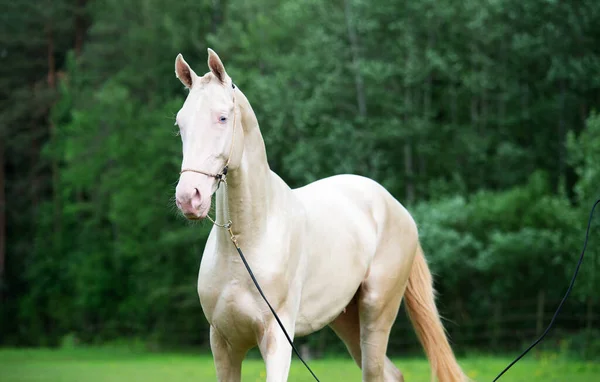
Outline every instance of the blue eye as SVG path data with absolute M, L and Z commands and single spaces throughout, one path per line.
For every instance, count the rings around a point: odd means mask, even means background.
M 227 121 L 227 117 L 222 116 L 219 118 L 219 122 L 224 123 Z

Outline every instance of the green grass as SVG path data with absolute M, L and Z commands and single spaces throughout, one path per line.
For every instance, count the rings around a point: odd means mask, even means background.
M 80 349 L 58 350 L 34 349 L 17 350 L 11 349 L 0 349 L 0 382 L 97 382 L 101 381 L 120 382 L 141 382 L 216 381 L 211 355 L 165 353 L 152 353 L 119 349 Z M 532 354 L 531 353 L 511 368 L 500 380 L 504 382 L 513 381 L 560 381 L 577 382 L 600 381 L 600 364 L 563 359 L 555 354 L 546 355 L 537 360 Z M 345 381 L 361 381 L 360 371 L 354 363 L 346 357 L 337 359 L 313 360 L 308 362 L 322 382 Z M 484 357 L 473 356 L 459 360 L 465 371 L 477 381 L 491 381 L 510 362 L 512 358 Z M 407 382 L 420 381 L 429 382 L 429 367 L 425 359 L 393 359 L 404 373 Z M 243 366 L 243 381 L 265 381 L 265 375 L 262 359 L 247 359 Z M 312 381 L 311 376 L 295 358 L 291 368 L 289 381 Z

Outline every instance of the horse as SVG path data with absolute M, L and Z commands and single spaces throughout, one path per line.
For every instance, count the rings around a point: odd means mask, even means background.
M 236 251 L 237 244 L 242 248 L 255 275 L 291 339 L 304 336 L 329 326 L 344 343 L 350 355 L 361 370 L 363 381 L 404 381 L 403 374 L 386 355 L 390 332 L 404 297 L 408 315 L 430 364 L 432 377 L 442 382 L 468 381 L 466 375 L 458 364 L 448 340 L 436 306 L 431 274 L 419 241 L 417 226 L 408 210 L 381 185 L 370 178 L 352 174 L 338 174 L 292 189 L 269 167 L 264 143 L 257 118 L 248 99 L 232 80 L 216 52 L 208 47 L 208 71 L 202 77 L 197 75 L 180 53 L 175 59 L 175 74 L 189 92 L 175 118 L 182 142 L 181 172 L 175 191 L 176 207 L 189 220 L 202 220 L 208 216 L 215 195 L 215 221 L 205 245 L 198 272 L 197 291 L 203 313 L 209 324 L 210 347 L 218 381 L 240 381 L 242 363 L 248 351 L 257 346 L 265 364 L 267 382 L 287 381 L 292 349 L 281 329 L 254 286 Z M 225 177 L 227 187 L 219 187 Z

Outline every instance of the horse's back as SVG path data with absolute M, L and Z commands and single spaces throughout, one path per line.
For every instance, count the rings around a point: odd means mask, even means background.
M 380 184 L 374 180 L 364 176 L 349 174 L 340 174 L 318 180 L 292 191 L 305 207 L 309 226 L 317 226 L 336 234 L 336 237 L 351 235 L 356 236 L 369 236 L 368 242 L 372 242 L 371 246 L 376 245 L 372 240 L 378 240 L 384 231 L 386 226 L 393 225 L 404 231 L 416 231 L 416 225 L 411 215 L 401 203 L 387 190 Z
M 382 208 L 391 213 L 400 213 L 406 210 L 383 186 L 374 180 L 364 176 L 349 174 L 340 174 L 318 180 L 293 190 L 294 194 L 301 200 L 311 215 L 317 206 L 324 208 L 315 215 L 333 213 L 340 209 L 346 212 L 360 214 L 360 212 L 370 214 L 384 212 L 378 210 Z

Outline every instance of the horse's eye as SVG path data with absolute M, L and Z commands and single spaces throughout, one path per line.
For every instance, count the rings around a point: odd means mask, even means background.
M 227 117 L 222 116 L 219 118 L 219 122 L 221 123 L 225 123 L 227 121 Z

